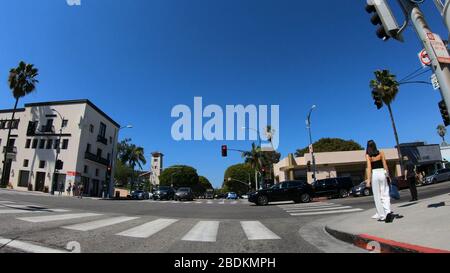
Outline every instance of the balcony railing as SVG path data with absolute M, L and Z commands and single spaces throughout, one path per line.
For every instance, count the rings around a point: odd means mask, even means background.
M 13 154 L 17 154 L 17 148 L 16 146 L 12 147 L 14 146 L 4 146 L 3 149 L 3 153 Z
M 85 155 L 85 159 L 98 163 L 105 166 L 109 166 L 110 163 L 109 160 L 106 159 L 99 156 L 95 154 L 89 153 L 91 152 L 86 152 Z
M 97 142 L 99 142 L 105 145 L 109 144 L 108 143 L 107 137 L 106 139 L 104 136 L 98 135 L 97 138 Z

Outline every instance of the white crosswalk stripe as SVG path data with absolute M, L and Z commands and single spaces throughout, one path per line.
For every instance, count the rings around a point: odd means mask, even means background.
M 25 210 L 15 209 L 0 209 L 0 215 L 5 214 L 16 214 L 33 213 L 39 213 L 43 211 L 40 211 Z
M 159 232 L 173 224 L 177 222 L 179 220 L 175 219 L 158 219 L 153 221 L 139 226 L 122 232 L 115 235 L 130 237 L 139 238 L 147 238 Z
M 40 216 L 29 217 L 17 218 L 19 220 L 35 223 L 51 222 L 56 221 L 70 220 L 75 219 L 89 217 L 101 216 L 103 214 L 89 213 L 79 213 L 75 214 L 60 214 L 56 215 Z
M 88 231 L 106 227 L 126 222 L 134 220 L 139 219 L 139 217 L 115 217 L 113 218 L 109 218 L 90 222 L 72 225 L 68 226 L 64 226 L 63 228 L 72 230 L 83 231 Z
M 281 239 L 281 238 L 270 230 L 260 222 L 258 221 L 241 221 L 241 225 L 249 241 L 250 240 L 272 240 Z
M 220 222 L 218 221 L 201 221 L 195 225 L 182 239 L 184 241 L 188 241 L 209 242 L 216 242 L 216 240 L 218 232 Z
M 61 209 L 51 209 L 44 207 L 36 205 L 25 205 L 7 204 L 3 204 L 5 205 L 0 205 L 0 210 L 3 208 L 11 209 L 15 209 L 19 211 L 40 212 L 38 211 L 45 212 L 68 212 L 71 210 Z
M 322 202 L 316 202 L 318 203 L 301 204 L 297 204 L 279 205 L 279 207 L 292 216 L 305 216 L 326 215 L 331 214 L 352 213 L 362 211 L 364 209 L 354 208 L 351 206 Z

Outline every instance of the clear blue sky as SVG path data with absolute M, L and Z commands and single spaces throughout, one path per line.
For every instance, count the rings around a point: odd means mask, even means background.
M 173 106 L 179 104 L 192 105 L 194 96 L 202 96 L 205 104 L 276 104 L 280 105 L 280 151 L 284 158 L 288 153 L 308 145 L 308 137 L 304 121 L 311 104 L 319 105 L 313 117 L 313 135 L 315 139 L 322 137 L 337 137 L 354 140 L 364 145 L 368 139 L 374 139 L 383 147 L 391 147 L 395 144 L 387 110 L 377 111 L 373 104 L 368 83 L 377 68 L 389 68 L 401 78 L 420 67 L 416 54 L 422 48 L 411 28 L 405 36 L 406 44 L 391 41 L 384 43 L 376 38 L 369 17 L 364 10 L 365 0 L 320 1 L 272 0 L 81 0 L 82 7 L 69 7 L 64 0 L 15 0 L 0 2 L 0 108 L 12 108 L 13 100 L 7 85 L 8 70 L 22 60 L 35 64 L 40 70 L 38 91 L 21 101 L 21 105 L 28 102 L 88 98 L 121 124 L 133 124 L 135 129 L 121 131 L 121 138 L 129 137 L 144 147 L 147 155 L 157 150 L 166 154 L 166 166 L 174 164 L 187 164 L 196 167 L 201 175 L 206 175 L 216 187 L 221 185 L 226 166 L 241 162 L 240 154 L 231 154 L 226 160 L 220 157 L 221 142 L 176 142 L 172 140 L 170 130 L 175 120 L 169 115 Z M 421 140 L 430 143 L 439 143 L 435 128 L 442 122 L 437 104 L 441 96 L 428 85 L 404 85 L 393 106 L 401 142 Z M 446 39 L 447 33 L 431 0 L 427 0 L 423 6 L 433 30 Z M 251 143 L 247 141 L 226 143 L 238 149 L 247 149 Z M 428 81 L 429 73 L 420 78 Z

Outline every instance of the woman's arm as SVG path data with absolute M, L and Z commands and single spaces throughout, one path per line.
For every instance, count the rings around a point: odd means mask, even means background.
M 371 187 L 372 177 L 372 170 L 371 163 L 370 159 L 368 155 L 366 155 L 366 161 L 367 167 L 366 165 L 367 179 L 366 186 L 369 187 Z
M 383 165 L 385 170 L 387 174 L 387 177 L 390 177 L 389 169 L 387 163 L 384 152 L 381 152 L 382 160 Z

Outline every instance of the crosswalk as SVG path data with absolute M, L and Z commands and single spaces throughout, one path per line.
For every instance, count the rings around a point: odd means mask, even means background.
M 316 202 L 318 203 L 300 204 L 290 204 L 278 205 L 280 208 L 290 215 L 295 217 L 304 216 L 314 216 L 336 214 L 351 213 L 363 211 L 363 209 L 357 208 L 350 206 L 343 205 L 325 202 Z
M 28 213 L 49 212 L 58 213 L 69 212 L 70 210 L 60 208 L 56 208 L 52 209 L 38 205 L 30 204 L 16 204 L 15 202 L 11 201 L 6 201 L 0 200 L 0 215 L 9 214 L 24 214 Z

